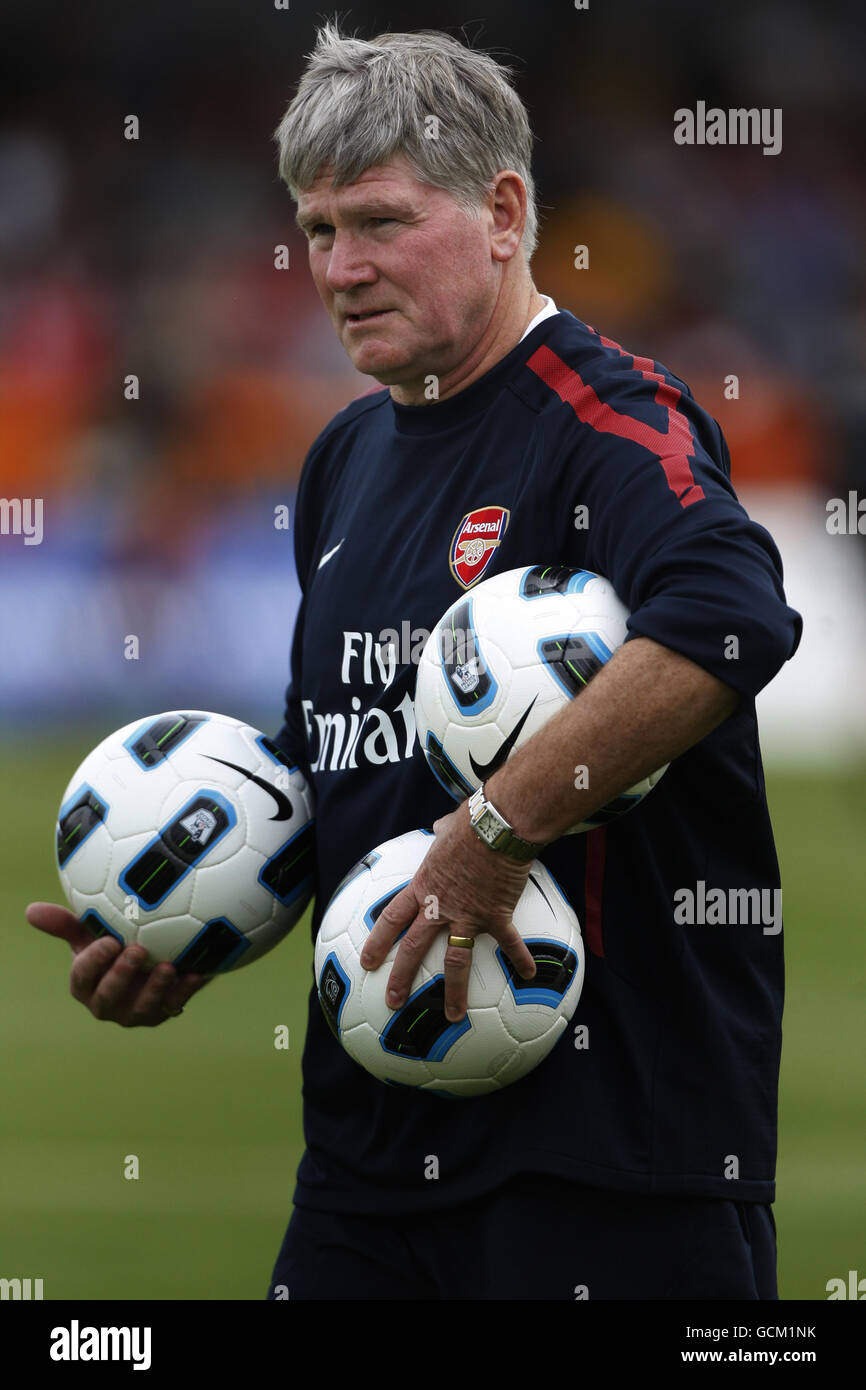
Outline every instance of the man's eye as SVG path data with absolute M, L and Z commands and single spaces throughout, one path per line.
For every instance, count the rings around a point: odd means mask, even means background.
M 309 238 L 311 239 L 320 234 L 326 236 L 334 234 L 334 228 L 331 224 L 319 223 L 310 227 L 308 233 Z M 387 225 L 395 222 L 397 219 L 386 217 L 372 217 L 367 219 L 369 224 L 374 225 Z

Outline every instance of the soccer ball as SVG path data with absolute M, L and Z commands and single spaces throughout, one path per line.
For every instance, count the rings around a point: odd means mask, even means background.
M 385 1002 L 386 989 L 399 938 L 378 970 L 367 972 L 360 966 L 360 952 L 381 910 L 410 882 L 433 842 L 433 831 L 418 829 L 385 842 L 364 856 L 339 884 L 322 919 L 315 946 L 315 975 L 320 1003 L 330 1027 L 349 1055 L 382 1082 L 450 1096 L 472 1096 L 498 1090 L 523 1077 L 543 1060 L 563 1032 L 576 1007 L 583 983 L 584 960 L 578 919 L 549 871 L 537 860 L 512 916 L 536 962 L 536 976 L 523 981 L 492 936 L 482 933 L 475 941 L 468 987 L 468 1012 L 460 1022 L 451 1023 L 444 1014 L 444 959 L 448 931 L 440 929 L 416 974 L 408 1001 L 395 1012 Z
M 580 693 L 626 638 L 628 612 L 608 581 L 592 572 L 560 566 L 536 566 L 507 571 L 484 581 L 449 607 L 425 644 L 419 663 L 415 700 L 415 721 L 421 747 L 436 778 L 460 802 L 498 769 L 513 750 L 521 747 L 555 714 Z M 666 764 L 564 833 L 580 833 L 606 824 L 636 806 L 664 774 Z
M 271 740 L 241 721 L 214 713 L 187 711 L 153 715 L 126 725 L 99 744 L 81 764 L 66 789 L 58 815 L 56 849 L 60 879 L 71 907 L 95 936 L 110 934 L 126 944 L 137 943 L 148 949 L 148 964 L 170 960 L 180 973 L 214 974 L 249 964 L 275 946 L 303 914 L 312 890 L 312 799 L 304 776 Z

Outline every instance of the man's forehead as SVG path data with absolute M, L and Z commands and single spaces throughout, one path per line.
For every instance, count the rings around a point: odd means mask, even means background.
M 323 197 L 334 197 L 348 206 L 364 200 L 369 196 L 393 194 L 405 197 L 419 197 L 428 186 L 422 183 L 396 155 L 391 161 L 367 168 L 350 183 L 340 185 L 337 189 L 332 189 L 333 165 L 325 165 L 320 168 L 312 185 L 299 193 L 298 202 L 300 210 Z

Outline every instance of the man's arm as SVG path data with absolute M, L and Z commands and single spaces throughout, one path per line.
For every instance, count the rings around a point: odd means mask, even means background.
M 522 838 L 546 844 L 654 770 L 683 753 L 731 714 L 740 698 L 732 689 L 688 659 L 645 637 L 626 642 L 577 698 L 553 718 L 484 785 L 489 799 Z M 364 968 L 377 969 L 402 930 L 409 925 L 390 973 L 388 1007 L 399 1008 L 406 1000 L 419 965 L 436 934 L 445 927 L 455 935 L 474 936 L 483 930 L 493 935 L 523 978 L 533 977 L 535 964 L 511 918 L 531 869 L 483 845 L 469 824 L 468 803 L 464 801 L 457 811 L 435 822 L 436 838 L 412 882 L 382 911 L 361 955 Z M 445 1004 L 447 1017 L 455 1022 L 466 1012 L 471 953 L 462 947 L 449 947 L 445 956 Z M 588 788 L 575 789 L 575 766 L 588 767 Z M 430 899 L 438 906 L 434 920 L 426 916 Z
M 548 844 L 619 794 L 702 739 L 733 712 L 740 698 L 734 690 L 692 661 L 646 637 L 625 642 L 580 695 L 554 717 L 534 738 L 512 756 L 485 784 L 486 796 L 522 839 Z M 586 768 L 586 777 L 577 777 L 581 768 Z

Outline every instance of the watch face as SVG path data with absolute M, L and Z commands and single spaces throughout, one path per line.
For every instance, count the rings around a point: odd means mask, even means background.
M 495 813 L 489 811 L 482 817 L 480 826 L 485 842 L 493 848 L 506 830 L 505 826 L 501 820 Z

